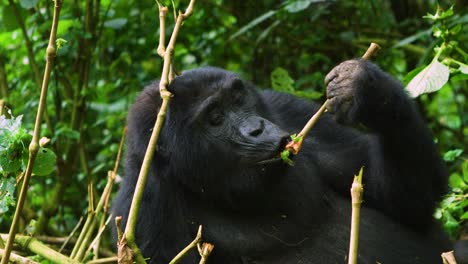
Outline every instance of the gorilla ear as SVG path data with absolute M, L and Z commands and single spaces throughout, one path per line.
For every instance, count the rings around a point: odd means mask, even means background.
M 244 84 L 242 80 L 236 77 L 236 78 L 230 80 L 231 82 L 231 84 L 229 86 L 230 89 L 236 90 L 240 90 L 244 88 Z

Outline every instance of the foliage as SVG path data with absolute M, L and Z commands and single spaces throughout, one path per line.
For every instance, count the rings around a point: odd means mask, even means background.
M 467 53 L 462 49 L 456 39 L 457 35 L 461 34 L 462 24 L 459 24 L 452 20 L 454 15 L 453 6 L 444 12 L 439 6 L 435 15 L 429 14 L 424 17 L 430 20 L 435 24 L 432 28 L 433 34 L 436 39 L 436 47 L 433 49 L 437 52 L 430 64 L 423 68 L 417 68 L 417 70 L 410 73 L 411 75 L 416 74 L 407 85 L 407 89 L 412 97 L 416 97 L 422 94 L 436 91 L 440 89 L 446 84 L 449 79 L 450 71 L 456 74 L 468 75 L 468 65 L 461 62 L 454 57 L 449 57 L 452 50 L 457 52 L 459 57 L 465 62 L 468 58 Z M 445 57 L 440 64 L 439 59 L 444 53 Z
M 435 215 L 455 237 L 466 221 L 467 168 L 466 159 L 468 77 L 466 65 L 468 36 L 463 30 L 468 22 L 467 6 L 446 7 L 451 1 L 439 1 L 443 8 L 437 9 L 435 1 L 408 1 L 402 10 L 395 1 L 339 1 L 293 0 L 235 1 L 207 0 L 197 5 L 189 23 L 185 24 L 175 49 L 176 71 L 207 65 L 222 67 L 236 72 L 262 87 L 269 87 L 310 99 L 324 100 L 324 75 L 338 63 L 364 53 L 371 40 L 383 46 L 374 63 L 406 83 L 436 67 L 449 69 L 449 79 L 436 78 L 436 82 L 429 81 L 433 76 L 417 82 L 418 93 L 443 88 L 434 93 L 420 95 L 416 100 L 432 131 L 442 153 L 446 158 L 449 171 L 451 192 Z M 162 62 L 156 53 L 158 38 L 158 13 L 155 1 L 91 0 L 87 1 L 64 1 L 57 36 L 58 53 L 51 79 L 44 123 L 41 128 L 41 135 L 50 138 L 49 146 L 42 150 L 32 177 L 24 216 L 20 228 L 22 232 L 34 218 L 37 234 L 67 236 L 89 206 L 88 199 L 102 192 L 107 179 L 107 171 L 113 167 L 128 110 L 135 97 L 145 84 L 159 77 Z M 7 232 L 16 195 L 15 188 L 25 165 L 37 106 L 46 48 L 52 17 L 53 1 L 21 0 L 12 1 L 0 0 L 0 98 L 5 100 L 12 113 L 0 118 L 0 232 Z M 176 0 L 175 9 L 186 6 L 186 1 Z M 172 0 L 159 1 L 172 9 Z M 170 14 L 167 20 L 168 29 L 174 25 Z M 438 10 L 422 19 L 422 15 L 433 10 Z

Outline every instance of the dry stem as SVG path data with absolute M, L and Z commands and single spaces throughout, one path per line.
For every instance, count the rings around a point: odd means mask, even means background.
M 202 226 L 200 225 L 196 236 L 194 240 L 187 246 L 174 257 L 169 263 L 170 264 L 175 264 L 179 262 L 190 250 L 198 246 L 202 238 Z
M 50 75 L 53 65 L 53 61 L 56 55 L 55 42 L 59 15 L 61 8 L 62 0 L 55 0 L 53 19 L 51 31 L 46 53 L 46 65 L 41 90 L 39 103 L 32 140 L 29 146 L 29 155 L 28 164 L 24 176 L 23 182 L 19 196 L 17 205 L 7 241 L 3 258 L 1 264 L 8 264 L 10 254 L 12 249 L 13 242 L 15 239 L 16 231 L 20 218 L 21 213 L 26 199 L 29 182 L 31 177 L 32 169 L 39 147 L 39 141 L 42 116 L 46 107 L 46 100 Z
M 363 167 L 361 168 L 358 175 L 354 177 L 354 180 L 351 188 L 352 206 L 351 232 L 350 237 L 350 244 L 349 249 L 348 264 L 356 264 L 357 262 L 358 250 L 359 230 L 360 214 L 360 210 L 363 199 L 363 187 L 362 183 Z

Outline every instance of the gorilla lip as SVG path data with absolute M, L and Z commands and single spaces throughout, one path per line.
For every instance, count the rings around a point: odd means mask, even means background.
M 281 156 L 280 158 L 280 153 L 285 147 L 288 143 L 289 143 L 290 139 L 288 136 L 287 138 L 283 138 L 278 145 L 277 149 L 273 152 L 274 154 L 272 157 L 264 159 L 261 160 L 256 162 L 257 165 L 264 165 L 279 162 L 277 161 L 282 161 Z

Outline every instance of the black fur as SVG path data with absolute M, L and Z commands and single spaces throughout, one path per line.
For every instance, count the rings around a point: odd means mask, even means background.
M 198 225 L 203 224 L 203 239 L 216 245 L 209 263 L 344 263 L 349 243 L 350 209 L 349 189 L 354 175 L 364 165 L 365 199 L 361 214 L 359 263 L 441 263 L 440 253 L 451 248 L 440 229 L 432 220 L 432 212 L 446 189 L 447 174 L 429 133 L 417 111 L 399 83 L 371 63 L 352 59 L 339 65 L 327 75 L 329 108 L 335 115 L 325 113 L 305 140 L 302 150 L 294 159 L 294 167 L 273 159 L 284 145 L 286 135 L 298 132 L 318 108 L 316 104 L 277 92 L 259 90 L 230 72 L 214 68 L 205 68 L 188 71 L 176 78 L 168 89 L 174 93 L 160 137 L 143 198 L 136 232 L 137 242 L 150 263 L 167 263 L 195 237 Z M 114 215 L 121 215 L 126 219 L 140 167 L 161 101 L 156 83 L 145 89 L 131 109 L 128 119 L 128 136 L 124 180 L 113 206 Z M 192 252 L 182 263 L 198 263 L 198 253 Z M 342 124 L 363 124 L 370 131 L 366 133 Z

